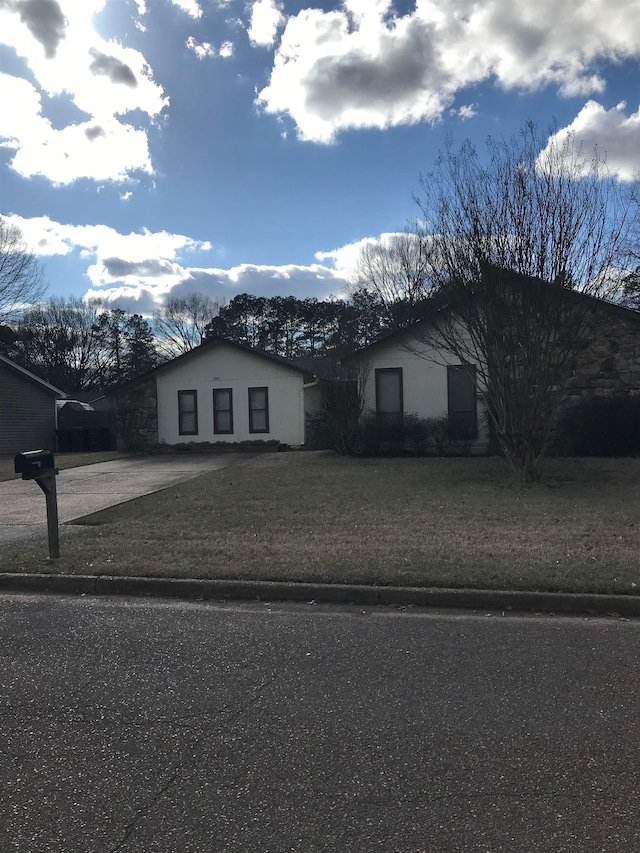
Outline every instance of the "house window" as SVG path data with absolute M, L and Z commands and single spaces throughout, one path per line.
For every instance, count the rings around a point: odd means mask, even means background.
M 390 421 L 401 421 L 403 414 L 403 385 L 402 368 L 375 369 L 376 403 L 376 412 L 379 418 Z
M 463 440 L 476 439 L 478 435 L 477 414 L 476 373 L 474 365 L 449 365 L 447 369 L 448 391 L 448 420 L 450 437 L 455 440 Z
M 225 389 L 213 389 L 214 434 L 229 434 L 233 433 L 232 389 L 229 388 Z
M 249 433 L 269 433 L 268 395 L 268 389 L 265 387 L 248 388 L 249 412 Z
M 178 392 L 179 435 L 194 435 L 198 434 L 197 408 L 197 390 L 184 390 Z

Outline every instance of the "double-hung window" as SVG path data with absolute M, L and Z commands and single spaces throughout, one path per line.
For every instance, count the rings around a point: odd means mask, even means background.
M 403 381 L 402 368 L 384 368 L 375 370 L 376 413 L 379 419 L 391 422 L 401 423 L 403 416 Z
M 475 439 L 478 435 L 477 411 L 476 374 L 475 365 L 451 365 L 447 367 L 448 391 L 448 418 L 450 439 L 463 440 Z
M 214 434 L 233 434 L 233 419 L 232 388 L 222 388 L 220 389 L 213 389 Z
M 178 396 L 179 435 L 198 435 L 197 401 L 197 390 L 180 390 Z
M 254 387 L 248 389 L 249 417 L 249 433 L 269 433 L 268 387 Z

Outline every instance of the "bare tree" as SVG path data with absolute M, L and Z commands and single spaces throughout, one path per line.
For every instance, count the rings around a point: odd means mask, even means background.
M 369 371 L 368 361 L 364 360 L 358 364 L 347 367 L 341 364 L 337 357 L 327 359 L 326 373 L 318 381 L 318 399 L 319 407 L 309 426 L 320 444 L 326 444 L 341 455 L 353 455 L 357 452 L 360 439 L 360 420 L 364 410 L 365 400 L 365 389 Z
M 46 288 L 41 266 L 23 239 L 21 230 L 0 215 L 0 319 L 11 319 L 24 308 L 38 301 L 42 296 Z
M 450 143 L 437 159 L 434 172 L 421 178 L 421 194 L 416 200 L 422 213 L 420 236 L 429 240 L 430 262 L 425 278 L 425 294 L 428 298 L 428 321 L 419 325 L 415 353 L 443 353 L 443 361 L 474 365 L 479 391 L 502 448 L 513 469 L 525 483 L 541 477 L 545 454 L 553 433 L 554 422 L 566 395 L 566 382 L 581 352 L 596 335 L 599 301 L 619 292 L 623 271 L 629 268 L 621 256 L 632 221 L 632 207 L 623 198 L 597 151 L 585 155 L 572 135 L 541 140 L 535 125 L 528 123 L 517 138 L 487 141 L 487 158 L 481 158 L 469 140 L 456 151 Z
M 421 180 L 422 195 L 418 202 L 433 241 L 434 263 L 430 278 L 434 309 L 428 335 L 462 363 L 475 364 L 485 405 L 506 456 L 522 480 L 529 483 L 541 477 L 546 449 L 552 437 L 556 417 L 566 394 L 566 382 L 582 349 L 594 339 L 597 316 L 595 297 L 606 299 L 618 292 L 625 264 L 620 256 L 632 216 L 597 150 L 585 156 L 574 137 L 551 135 L 544 145 L 534 125 L 529 122 L 518 137 L 506 141 L 488 140 L 486 164 L 468 141 L 456 152 L 449 146 L 438 160 L 435 173 Z
M 167 299 L 162 308 L 154 314 L 154 329 L 158 342 L 159 349 L 167 355 L 174 356 L 190 351 L 201 344 L 204 340 L 206 327 L 225 305 L 225 299 L 215 299 L 199 292 L 191 292 L 184 297 Z
M 420 308 L 425 298 L 426 280 L 431 268 L 431 241 L 421 234 L 409 231 L 387 235 L 380 241 L 365 243 L 361 251 L 352 280 L 352 293 L 363 287 L 379 297 L 386 309 L 388 326 L 401 327 L 418 319 Z
M 34 306 L 24 312 L 15 326 L 16 340 L 15 344 L 17 361 L 49 382 L 67 391 L 91 388 L 99 381 L 99 370 L 96 361 L 100 346 L 98 331 L 99 303 L 95 301 L 87 302 L 74 298 L 58 298 Z

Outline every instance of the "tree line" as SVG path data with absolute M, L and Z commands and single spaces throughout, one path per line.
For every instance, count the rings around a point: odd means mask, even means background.
M 293 296 L 256 297 L 246 294 L 238 295 L 222 308 L 206 327 L 205 338 L 217 336 L 264 350 L 289 359 L 329 355 L 342 355 L 373 342 L 385 331 L 405 325 L 412 317 L 406 300 L 401 297 L 386 305 L 378 293 L 362 285 L 354 289 L 348 299 L 319 300 L 314 298 L 299 299 Z
M 94 301 L 56 298 L 40 302 L 4 319 L 0 327 L 0 353 L 67 393 L 75 391 L 102 391 L 132 379 L 172 357 L 185 353 L 213 337 L 219 336 L 287 358 L 340 355 L 370 343 L 384 331 L 404 322 L 400 301 L 388 311 L 379 296 L 362 288 L 355 291 L 349 299 L 299 299 L 293 296 L 258 297 L 241 293 L 226 303 L 199 293 L 192 293 L 180 298 L 171 298 L 150 318 Z

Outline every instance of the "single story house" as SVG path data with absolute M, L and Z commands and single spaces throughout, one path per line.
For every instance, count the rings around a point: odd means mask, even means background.
M 447 416 L 451 439 L 469 442 L 472 453 L 487 453 L 493 447 L 479 385 L 480 361 L 471 357 L 463 364 L 452 354 L 434 345 L 433 320 L 423 320 L 386 334 L 379 340 L 345 357 L 342 362 L 358 375 L 364 387 L 364 408 L 387 420 L 400 419 L 412 413 L 422 418 Z M 570 298 L 577 300 L 583 310 L 586 306 L 590 318 L 585 322 L 586 338 L 574 356 L 564 383 L 566 394 L 564 405 L 568 406 L 590 397 L 640 395 L 640 312 L 572 291 Z M 542 282 L 506 271 L 509 282 L 515 286 L 546 285 Z M 455 323 L 455 309 L 445 308 Z
M 217 337 L 190 351 L 160 365 L 142 376 L 109 392 L 116 411 L 119 446 L 138 447 L 166 444 L 266 441 L 298 446 L 305 443 L 305 388 L 314 386 L 314 377 L 304 369 L 278 356 Z
M 0 356 L 0 453 L 13 454 L 27 450 L 55 448 L 55 433 L 57 424 L 56 399 L 65 397 L 64 392 L 48 383 L 4 356 Z

